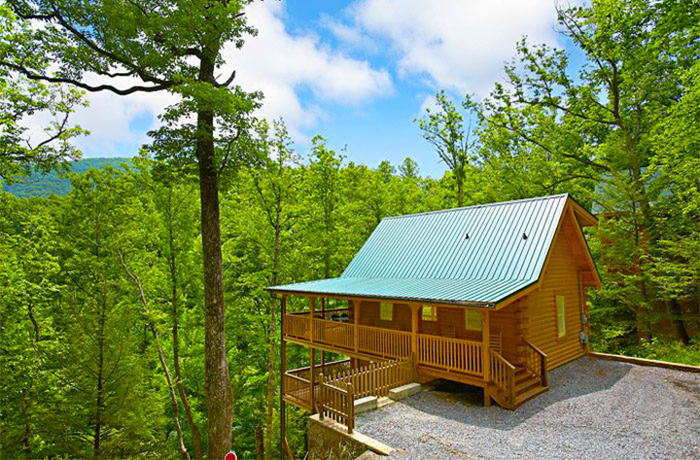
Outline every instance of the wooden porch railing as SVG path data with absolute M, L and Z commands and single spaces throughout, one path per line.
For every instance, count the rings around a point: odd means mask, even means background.
M 350 368 L 350 364 L 351 360 L 348 358 L 340 360 L 324 363 L 323 368 L 320 364 L 314 367 L 315 375 L 317 378 L 321 372 L 327 375 L 337 373 Z M 306 366 L 304 367 L 287 370 L 287 373 L 309 380 L 310 376 L 309 374 L 310 366 Z
M 402 358 L 411 355 L 411 333 L 409 332 L 386 329 L 368 326 L 358 326 L 358 351 L 387 358 Z
M 284 320 L 284 334 L 287 336 L 305 340 L 310 340 L 311 322 L 310 315 L 286 313 Z
M 312 320 L 309 314 L 294 314 L 286 313 L 284 332 L 289 337 L 337 348 L 341 353 L 345 350 L 386 359 L 400 359 L 412 354 L 412 341 L 413 337 L 411 332 L 381 328 L 316 318 Z M 482 352 L 483 346 L 481 342 L 423 334 L 417 334 L 416 350 L 417 364 L 480 377 L 484 375 Z M 500 344 L 500 335 L 496 340 Z
M 547 355 L 526 339 L 523 339 L 525 346 L 524 366 L 531 372 L 538 377 L 542 386 L 546 387 L 548 386 L 547 363 Z
M 514 383 L 515 367 L 497 352 L 493 350 L 490 350 L 491 363 L 490 376 L 492 382 L 501 390 L 505 393 L 510 403 L 514 403 Z
M 313 328 L 313 341 L 323 344 L 349 350 L 355 350 L 366 354 L 384 358 L 401 358 L 411 354 L 411 332 L 385 329 L 369 326 L 356 326 L 352 323 L 316 318 L 312 321 L 308 312 L 302 313 L 286 313 L 284 331 L 286 336 L 311 342 L 311 328 Z M 357 328 L 357 343 L 355 343 L 355 328 Z
M 421 365 L 425 365 L 478 376 L 483 376 L 482 359 L 482 342 L 470 341 L 423 334 L 418 334 L 418 344 L 417 363 Z
M 319 417 L 322 420 L 326 417 L 346 426 L 349 433 L 353 433 L 354 425 L 354 394 L 352 384 L 341 384 L 341 386 L 335 383 L 325 382 L 323 374 L 319 375 L 319 384 L 320 388 L 317 406 Z
M 313 321 L 313 333 L 314 341 L 316 342 L 347 349 L 354 349 L 354 326 L 347 323 L 336 321 L 326 320 L 315 318 Z
M 385 361 L 377 363 L 373 363 L 356 369 L 350 369 L 342 371 L 327 377 L 327 382 L 340 387 L 351 383 L 354 390 L 354 397 L 357 399 L 369 396 L 375 396 L 377 397 L 388 396 L 390 389 L 413 382 L 413 358 L 411 356 L 398 360 Z
M 308 410 L 311 410 L 311 392 L 310 381 L 296 375 L 288 373 L 283 374 L 283 394 L 287 398 L 293 400 L 294 403 Z

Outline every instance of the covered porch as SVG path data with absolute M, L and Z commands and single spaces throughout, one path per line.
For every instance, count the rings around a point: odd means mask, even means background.
M 485 366 L 492 354 L 497 361 L 500 357 L 502 338 L 500 332 L 490 332 L 490 312 L 486 309 L 431 305 L 384 302 L 372 300 L 307 297 L 308 301 L 301 311 L 288 311 L 284 301 L 283 322 L 283 334 L 286 341 L 367 361 L 373 361 L 414 357 L 416 372 L 422 377 L 446 378 L 485 388 L 490 380 L 490 366 Z

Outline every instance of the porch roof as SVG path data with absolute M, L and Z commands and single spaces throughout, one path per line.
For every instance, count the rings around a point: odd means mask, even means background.
M 421 302 L 429 302 L 493 308 L 498 301 L 507 297 L 534 283 L 536 280 L 527 279 L 517 280 L 466 280 L 444 279 L 408 279 L 386 278 L 361 278 L 341 277 L 300 283 L 268 288 L 269 290 L 289 293 L 329 295 L 398 300 Z

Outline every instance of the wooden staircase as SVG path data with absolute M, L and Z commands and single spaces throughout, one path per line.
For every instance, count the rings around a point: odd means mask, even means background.
M 486 389 L 487 395 L 502 407 L 508 409 L 516 409 L 529 400 L 548 390 L 547 357 L 540 349 L 527 340 L 523 340 L 524 350 L 522 365 L 514 365 L 494 350 L 491 350 L 491 378 L 490 383 Z
M 521 366 L 516 366 L 514 377 L 513 401 L 512 402 L 510 396 L 503 391 L 495 387 L 490 387 L 491 397 L 502 407 L 508 409 L 516 409 L 526 402 L 542 393 L 546 392 L 549 388 L 542 385 L 540 379 L 525 368 Z

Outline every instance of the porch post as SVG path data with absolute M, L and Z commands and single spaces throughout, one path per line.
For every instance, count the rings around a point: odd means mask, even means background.
M 315 306 L 315 297 L 310 297 L 310 322 L 311 326 L 310 333 L 310 339 L 312 343 L 309 350 L 309 359 L 310 363 L 309 365 L 310 395 L 311 413 L 316 414 L 315 407 L 315 348 L 313 347 L 314 337 Z
M 285 388 L 284 384 L 286 371 L 286 341 L 284 336 L 284 332 L 286 308 L 286 295 L 282 295 L 280 303 L 281 303 L 281 321 L 282 325 L 281 330 L 281 343 L 280 366 L 281 389 L 280 406 L 280 454 L 281 458 L 284 458 L 284 447 L 286 443 L 286 404 L 284 400 Z
M 414 381 L 417 380 L 417 373 L 418 351 L 418 311 L 420 307 L 417 305 L 414 304 L 410 305 L 411 311 L 411 349 L 413 360 L 413 367 Z
M 316 382 L 315 375 L 315 348 L 310 347 L 309 354 L 310 364 L 309 368 L 310 370 L 310 394 L 311 414 L 316 414 L 315 399 L 315 380 Z
M 310 317 L 309 315 L 310 321 L 310 342 L 314 343 L 314 335 L 315 307 L 315 302 L 316 298 L 314 297 L 309 297 L 310 307 Z
M 349 300 L 349 304 L 352 305 L 353 312 L 354 326 L 354 347 L 356 353 L 359 349 L 359 331 L 360 309 L 359 310 L 360 301 L 353 300 Z
M 320 350 L 320 365 L 321 369 L 320 371 L 321 373 L 325 373 L 325 352 L 324 350 Z M 324 320 L 326 319 L 325 304 L 325 298 L 321 298 L 320 300 L 321 310 L 321 315 Z
M 490 406 L 490 395 L 489 391 L 490 373 L 490 322 L 489 324 L 490 316 L 490 312 L 487 310 L 482 310 L 482 363 L 483 377 L 486 384 L 484 391 L 484 404 L 486 407 Z

